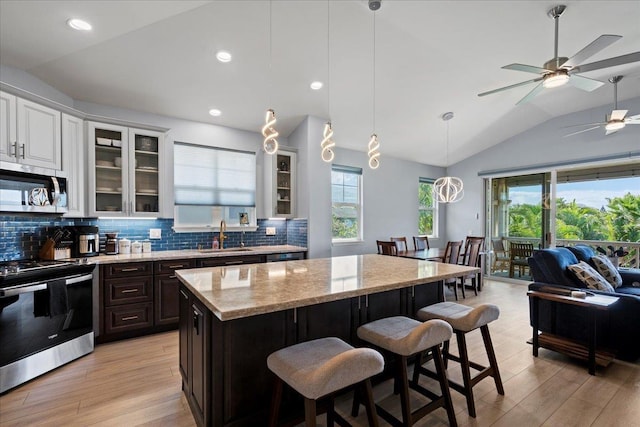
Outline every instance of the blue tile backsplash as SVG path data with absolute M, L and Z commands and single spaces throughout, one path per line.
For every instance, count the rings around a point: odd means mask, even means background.
M 150 240 L 153 251 L 189 249 L 195 249 L 199 247 L 211 247 L 214 236 L 218 236 L 218 232 L 175 233 L 172 229 L 173 219 L 135 220 L 105 219 L 67 219 L 56 216 L 14 216 L 2 215 L 0 219 L 0 260 L 4 261 L 37 257 L 40 248 L 57 227 L 86 225 L 97 226 L 100 234 L 101 252 L 104 252 L 105 232 L 118 232 L 118 238 L 126 238 L 132 241 Z M 241 232 L 230 231 L 226 233 L 225 248 L 239 247 L 242 238 L 246 246 L 282 245 L 286 244 L 307 247 L 307 219 L 278 220 L 257 219 L 258 230 L 245 232 L 243 238 Z M 149 228 L 161 229 L 162 239 L 149 239 Z M 276 235 L 266 236 L 266 227 L 275 227 Z

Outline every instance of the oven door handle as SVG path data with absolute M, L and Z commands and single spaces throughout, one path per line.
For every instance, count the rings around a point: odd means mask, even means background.
M 81 282 L 90 281 L 94 278 L 92 274 L 87 274 L 81 276 L 69 278 L 70 279 L 66 279 L 65 283 L 66 285 L 70 285 L 75 284 Z
M 0 291 L 0 297 L 6 297 L 18 295 L 47 289 L 47 283 L 43 283 L 39 284 L 13 288 Z

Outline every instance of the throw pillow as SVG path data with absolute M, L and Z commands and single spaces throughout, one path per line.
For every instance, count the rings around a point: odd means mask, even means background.
M 618 271 L 615 267 L 611 262 L 609 258 L 604 255 L 599 255 L 591 258 L 591 260 L 595 266 L 597 270 L 614 288 L 616 288 L 622 285 L 622 279 Z
M 614 288 L 610 285 L 608 281 L 603 277 L 594 269 L 590 265 L 583 261 L 567 267 L 575 274 L 577 278 L 589 288 L 596 290 L 600 290 L 608 292 L 615 292 Z

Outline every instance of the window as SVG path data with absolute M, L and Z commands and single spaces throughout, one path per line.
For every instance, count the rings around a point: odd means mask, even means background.
M 204 230 L 219 226 L 221 221 L 225 220 L 228 227 L 240 227 L 240 217 L 248 217 L 250 226 L 256 227 L 255 203 L 256 197 L 256 153 L 239 151 L 175 142 L 174 147 L 174 230 L 179 231 L 191 231 Z
M 426 235 L 430 237 L 437 237 L 437 204 L 435 201 L 433 189 L 433 179 L 419 178 L 418 199 L 418 203 L 419 207 L 418 212 L 418 233 L 421 235 Z
M 362 169 L 345 166 L 333 165 L 331 185 L 332 193 L 332 238 L 333 242 L 341 242 L 362 240 L 362 187 L 361 183 L 362 179 Z

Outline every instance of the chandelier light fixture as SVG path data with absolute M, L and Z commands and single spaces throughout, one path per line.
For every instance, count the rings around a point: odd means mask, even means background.
M 264 152 L 270 155 L 277 153 L 278 147 L 278 143 L 277 138 L 279 135 L 274 126 L 276 122 L 275 110 L 271 109 L 266 110 L 265 123 L 261 131 L 264 138 L 263 145 Z M 269 2 L 269 70 L 271 75 L 272 49 L 272 4 L 271 0 Z
M 330 121 L 325 124 L 323 132 L 323 138 L 321 142 L 321 157 L 323 161 L 328 163 L 334 160 L 335 154 L 332 148 L 336 145 L 332 138 L 333 136 L 331 121 Z M 327 0 L 327 102 L 329 119 L 331 117 L 330 90 L 330 36 L 330 1 Z
M 262 134 L 264 138 L 263 145 L 264 151 L 268 154 L 272 155 L 276 153 L 278 149 L 278 142 L 276 138 L 280 135 L 275 129 L 274 126 L 276 122 L 275 112 L 271 109 L 266 111 L 265 124 L 262 129 Z
M 321 153 L 322 160 L 326 162 L 330 162 L 334 159 L 335 155 L 334 151 L 331 149 L 335 146 L 335 142 L 332 140 L 333 132 L 331 122 L 327 122 L 324 127 L 323 134 L 323 139 L 321 143 L 322 152 Z
M 373 114 L 373 127 L 374 131 L 370 137 L 368 145 L 368 163 L 370 168 L 376 170 L 380 165 L 380 153 L 379 149 L 380 145 L 377 135 L 375 132 L 376 104 L 376 98 L 375 94 L 376 90 L 376 38 L 375 23 L 376 25 L 375 15 L 375 11 L 379 9 L 379 3 L 377 7 L 373 8 L 370 2 L 370 8 L 373 12 L 373 65 L 372 69 L 373 73 L 373 104 L 372 108 Z
M 460 201 L 463 197 L 464 193 L 462 180 L 457 177 L 446 176 L 437 179 L 433 185 L 436 198 L 439 203 L 454 203 Z M 443 114 L 442 118 L 447 124 L 446 153 L 446 163 L 448 168 L 449 136 L 449 122 L 454 116 L 453 112 L 447 112 Z

